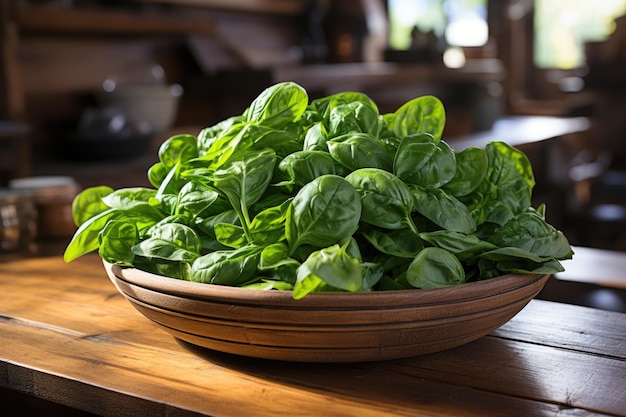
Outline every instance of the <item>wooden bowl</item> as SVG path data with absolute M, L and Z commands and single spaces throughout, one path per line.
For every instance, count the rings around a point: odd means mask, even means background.
M 108 276 L 119 291 L 137 310 L 178 339 L 213 350 L 258 358 L 306 362 L 360 362 L 403 358 L 445 350 L 473 341 L 493 331 L 511 319 L 541 290 L 550 275 L 507 275 L 482 281 L 442 288 L 360 293 L 314 293 L 295 301 L 290 291 L 265 291 L 190 282 L 156 275 L 130 268 L 122 268 L 104 262 Z

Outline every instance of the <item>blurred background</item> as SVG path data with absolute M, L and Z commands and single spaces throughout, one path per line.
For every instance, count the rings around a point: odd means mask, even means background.
M 313 98 L 348 90 L 365 92 L 380 106 L 381 112 L 390 112 L 417 95 L 434 94 L 443 100 L 448 115 L 444 139 L 458 149 L 497 140 L 509 141 L 527 153 L 533 164 L 537 181 L 535 200 L 548 203 L 547 219 L 565 232 L 574 245 L 626 250 L 626 17 L 626 0 L 208 0 L 102 1 L 94 0 L 0 0 L 0 187 L 16 187 L 20 180 L 45 177 L 61 187 L 62 197 L 88 186 L 106 184 L 116 188 L 147 184 L 146 170 L 156 161 L 158 145 L 175 133 L 197 134 L 201 129 L 242 111 L 263 89 L 277 82 L 290 80 L 301 84 Z

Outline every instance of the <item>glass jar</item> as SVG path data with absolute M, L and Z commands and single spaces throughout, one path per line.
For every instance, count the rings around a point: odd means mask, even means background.
M 15 251 L 23 249 L 29 249 L 35 240 L 37 233 L 37 212 L 30 194 L 13 190 L 8 190 L 2 189 L 0 192 L 0 252 L 6 252 Z
M 62 176 L 43 176 L 41 177 L 31 177 L 14 179 L 9 182 L 9 188 L 31 194 L 38 216 L 37 235 L 38 239 L 54 239 L 71 237 L 76 229 L 72 214 L 72 203 L 80 188 L 73 178 Z

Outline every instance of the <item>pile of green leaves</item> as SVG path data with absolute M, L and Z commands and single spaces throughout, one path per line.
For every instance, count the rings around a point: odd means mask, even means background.
M 108 262 L 190 281 L 262 289 L 293 290 L 295 299 L 317 291 L 362 291 L 441 287 L 490 278 L 509 273 L 546 274 L 562 271 L 560 260 L 572 258 L 572 250 L 565 236 L 545 221 L 543 206 L 536 209 L 530 205 L 534 179 L 530 163 L 523 153 L 501 141 L 488 144 L 485 149 L 471 148 L 456 153 L 442 138 L 445 122 L 444 106 L 435 96 L 416 97 L 390 114 L 380 114 L 376 104 L 364 94 L 349 91 L 310 101 L 303 87 L 289 81 L 271 86 L 261 93 L 243 113 L 204 129 L 197 135 L 175 135 L 160 145 L 158 162 L 149 169 L 148 178 L 154 188 L 135 187 L 116 190 L 103 186 L 84 189 L 73 201 L 73 215 L 78 228 L 64 254 L 67 262 L 95 250 Z

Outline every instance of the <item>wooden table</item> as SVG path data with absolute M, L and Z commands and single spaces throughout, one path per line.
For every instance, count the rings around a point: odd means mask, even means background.
M 573 134 L 587 131 L 591 125 L 590 119 L 583 117 L 563 117 L 541 116 L 508 116 L 500 119 L 495 122 L 492 129 L 457 138 L 449 139 L 449 145 L 457 151 L 461 151 L 469 147 L 476 147 L 483 148 L 491 141 L 503 141 L 515 147 L 522 147 Z
M 0 263 L 0 386 L 8 397 L 24 394 L 104 416 L 185 416 L 200 415 L 223 416 L 458 416 L 626 416 L 626 314 L 545 301 L 534 300 L 510 322 L 486 337 L 452 350 L 409 359 L 357 364 L 294 364 L 238 357 L 193 347 L 177 341 L 143 317 L 115 291 L 96 255 L 89 255 L 67 265 L 57 256 L 30 258 Z

